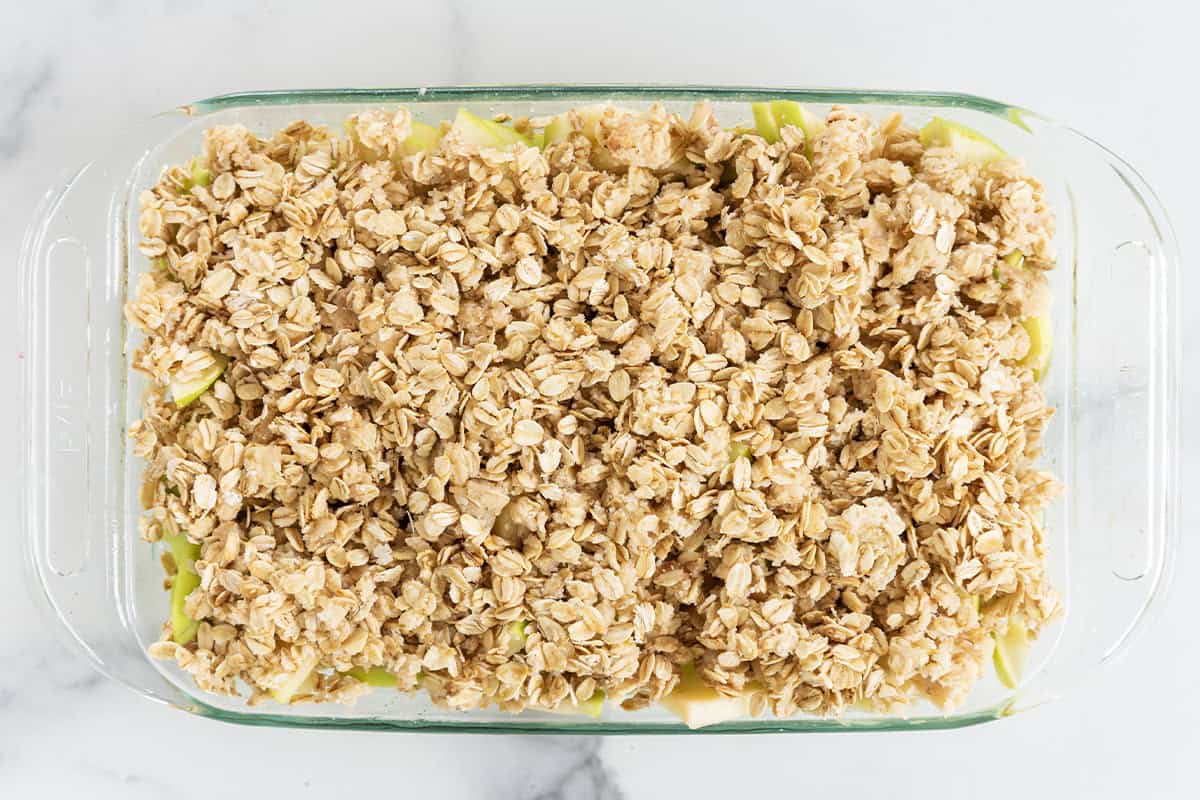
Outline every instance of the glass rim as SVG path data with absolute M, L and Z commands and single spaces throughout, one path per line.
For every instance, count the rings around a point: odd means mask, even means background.
M 799 88 L 721 85 L 596 83 L 592 84 L 526 84 L 359 88 L 322 88 L 261 90 L 220 94 L 177 107 L 176 111 L 191 115 L 243 107 L 328 103 L 394 102 L 415 103 L 532 99 L 536 100 L 590 98 L 598 95 L 639 100 L 697 100 L 750 101 L 764 98 L 826 103 L 880 104 L 964 108 L 1010 119 L 1013 110 L 1047 120 L 1045 116 L 1016 105 L 968 93 L 935 91 L 874 90 L 849 88 Z

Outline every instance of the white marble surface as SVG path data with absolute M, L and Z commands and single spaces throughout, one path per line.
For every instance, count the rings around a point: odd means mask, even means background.
M 194 98 L 251 88 L 591 81 L 725 83 L 955 89 L 1008 99 L 1053 113 L 1129 156 L 1157 189 L 1177 222 L 1186 261 L 1200 254 L 1195 224 L 1195 163 L 1178 168 L 1176 149 L 1190 150 L 1200 124 L 1194 95 L 1196 11 L 1175 0 L 1104 3 L 1011 2 L 983 4 L 929 0 L 896 10 L 896 4 L 812 3 L 553 3 L 536 15 L 522 14 L 515 3 L 232 2 L 99 0 L 71 3 L 42 0 L 7 6 L 0 28 L 0 184 L 7 198 L 0 219 L 0 247 L 11 263 L 37 195 L 94 152 L 95 142 L 131 120 Z M 223 726 L 148 703 L 93 673 L 81 659 L 58 646 L 33 608 L 23 577 L 15 513 L 0 521 L 0 797 L 187 798 L 286 788 L 292 796 L 346 796 L 372 790 L 444 798 L 603 798 L 854 791 L 894 797 L 939 796 L 1011 798 L 1014 789 L 1033 797 L 1195 797 L 1194 757 L 1200 746 L 1200 642 L 1194 621 L 1200 602 L 1200 567 L 1195 558 L 1196 503 L 1185 499 L 1183 548 L 1168 608 L 1127 657 L 1060 703 L 993 725 L 941 734 L 795 737 L 619 738 L 537 738 L 301 732 Z M 0 507 L 12 509 L 22 467 L 12 455 L 0 460 Z M 1184 487 L 1200 477 L 1196 431 L 1186 420 Z M 17 340 L 12 306 L 0 309 L 0 341 Z M 1200 392 L 1195 369 L 1184 385 L 1186 409 Z M 14 454 L 16 431 L 0 432 L 0 452 Z M 0 392 L 4 419 L 22 398 Z M 1198 341 L 1197 316 L 1184 323 L 1185 341 Z

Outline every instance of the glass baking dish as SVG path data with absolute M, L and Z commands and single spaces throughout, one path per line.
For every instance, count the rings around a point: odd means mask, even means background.
M 264 135 L 299 117 L 339 129 L 346 114 L 366 106 L 406 104 L 418 120 L 436 123 L 463 107 L 480 114 L 547 115 L 578 105 L 609 100 L 638 108 L 660 100 L 671 110 L 686 111 L 696 100 L 710 100 L 723 124 L 748 121 L 751 101 L 792 98 L 820 111 L 841 103 L 879 115 L 899 110 L 916 126 L 937 114 L 972 126 L 1028 162 L 1030 172 L 1044 181 L 1058 218 L 1059 268 L 1051 273 L 1055 351 L 1044 387 L 1058 411 L 1048 433 L 1045 461 L 1068 485 L 1068 493 L 1048 511 L 1050 573 L 1064 597 L 1065 616 L 1034 644 L 1021 688 L 1009 691 L 989 674 L 961 708 L 947 714 L 928 704 L 916 704 L 905 717 L 853 711 L 840 718 L 745 719 L 703 729 L 707 733 L 786 731 L 900 730 L 962 727 L 1028 709 L 1073 688 L 1126 648 L 1164 598 L 1178 530 L 1178 252 L 1166 217 L 1152 191 L 1128 164 L 1092 140 L 1041 115 L 978 97 L 955 94 L 671 86 L 510 86 L 494 87 L 294 91 L 233 94 L 202 100 L 139 122 L 114 141 L 97 145 L 97 157 L 47 194 L 24 240 L 19 265 L 22 360 L 21 455 L 28 467 L 19 502 L 30 580 L 53 622 L 101 672 L 149 698 L 201 715 L 236 723 L 292 727 L 547 733 L 680 733 L 688 730 L 660 708 L 631 713 L 609 708 L 598 720 L 544 713 L 456 712 L 434 707 L 423 696 L 378 690 L 353 706 L 248 704 L 200 692 L 173 664 L 151 660 L 144 651 L 158 636 L 168 608 L 159 561 L 137 533 L 140 462 L 131 454 L 125 428 L 138 414 L 145 379 L 128 371 L 133 336 L 121 309 L 147 262 L 137 251 L 137 195 L 154 183 L 163 165 L 188 161 L 199 149 L 204 128 L 237 121 Z

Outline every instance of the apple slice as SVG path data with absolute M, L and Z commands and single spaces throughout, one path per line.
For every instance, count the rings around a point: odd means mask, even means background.
M 993 660 L 997 676 L 1004 686 L 1011 689 L 1016 689 L 1020 683 L 1023 666 L 1029 647 L 1029 638 L 1027 629 L 1023 623 L 1018 620 L 1010 619 L 1003 634 L 992 634 L 995 641 Z
M 754 118 L 756 131 L 769 143 L 774 143 L 780 140 L 780 133 L 779 126 L 772 104 L 768 102 L 751 103 L 752 113 Z
M 804 148 L 806 157 L 812 158 L 812 145 L 824 132 L 826 127 L 823 119 L 806 109 L 798 102 L 786 100 L 753 103 L 752 108 L 757 132 L 769 143 L 778 142 L 782 137 L 782 129 L 789 125 L 798 128 L 804 135 Z
M 1052 327 L 1048 316 L 1040 315 L 1024 319 L 1021 323 L 1030 338 L 1030 349 L 1020 363 L 1033 369 L 1035 379 L 1040 381 L 1044 376 L 1049 366 L 1052 349 L 1053 339 Z
M 439 127 L 420 122 L 415 121 L 411 122 L 411 134 L 402 142 L 403 152 L 395 153 L 395 160 L 404 155 L 435 149 L 442 136 L 441 131 Z M 353 117 L 346 120 L 343 126 L 347 136 L 359 157 L 366 161 L 377 161 L 383 158 L 382 154 L 362 143 L 359 139 L 357 132 L 357 120 Z
M 359 138 L 357 131 L 357 121 L 356 117 L 352 116 L 344 120 L 343 125 L 343 129 L 351 145 L 351 151 L 357 154 L 359 158 L 365 161 L 378 161 L 381 157 L 379 153 L 363 144 Z
M 511 655 L 523 650 L 528 637 L 528 621 L 524 620 L 516 620 L 507 625 L 504 633 L 506 649 L 507 653 Z
M 602 690 L 596 690 L 588 699 L 578 704 L 577 709 L 580 713 L 589 716 L 593 718 L 597 718 L 601 715 L 606 697 L 606 693 Z
M 509 126 L 479 117 L 461 108 L 457 114 L 451 129 L 465 142 L 481 148 L 505 149 L 516 144 L 532 146 L 531 138 L 515 130 Z
M 271 695 L 278 703 L 287 704 L 297 695 L 311 692 L 315 686 L 315 669 L 320 659 L 320 654 L 315 654 L 304 660 L 290 676 L 278 687 L 270 690 Z
M 184 534 L 180 533 L 165 536 L 163 540 L 171 550 L 176 569 L 171 585 L 170 604 L 170 618 L 173 640 L 179 644 L 186 644 L 193 639 L 198 628 L 198 622 L 186 613 L 185 602 L 189 594 L 200 585 L 200 579 L 193 564 L 200 554 L 200 545 L 189 542 Z
M 1041 380 L 1050 366 L 1050 352 L 1054 347 L 1054 328 L 1050 324 L 1049 315 L 1039 314 L 1021 320 L 1021 325 L 1030 336 L 1030 350 L 1021 361 L 1021 365 L 1033 368 L 1033 379 Z M 1018 270 L 1025 265 L 1025 253 L 1015 249 L 1001 259 L 1009 269 Z M 1000 269 L 994 277 L 1000 278 Z
M 212 386 L 221 376 L 227 367 L 229 359 L 225 356 L 213 353 L 211 363 L 192 377 L 185 379 L 180 379 L 178 375 L 172 378 L 170 384 L 171 394 L 177 408 L 181 409 L 187 407 Z
M 814 141 L 823 134 L 826 128 L 824 120 L 806 109 L 799 103 L 792 101 L 781 100 L 770 103 L 780 131 L 789 124 L 801 130 L 804 135 L 804 148 L 806 157 L 811 159 Z
M 746 692 L 733 696 L 722 695 L 704 682 L 692 666 L 688 665 L 681 670 L 681 677 L 676 689 L 662 701 L 662 705 L 680 718 L 692 730 L 748 716 L 750 712 L 750 695 Z
M 1023 253 L 1019 250 L 1014 250 L 1001 258 L 1001 261 L 1009 268 L 1014 270 L 1022 268 L 1025 260 Z M 993 269 L 993 278 L 1000 282 L 1001 287 L 1006 287 L 1007 285 L 1000 272 L 999 266 Z
M 205 187 L 209 185 L 211 181 L 211 171 L 200 161 L 199 157 L 195 157 L 188 164 L 189 173 L 188 177 L 184 179 L 183 184 L 184 190 L 191 193 L 194 187 L 199 186 Z
M 395 688 L 397 684 L 397 677 L 392 673 L 379 666 L 373 666 L 369 668 L 354 667 L 343 674 L 375 687 Z
M 187 596 L 200 585 L 200 577 L 194 571 L 184 570 L 176 573 L 172 583 L 170 599 L 171 611 L 170 619 L 172 632 L 172 640 L 179 644 L 186 645 L 193 639 L 198 629 L 198 621 L 190 617 L 185 610 L 185 604 Z
M 564 113 L 556 116 L 543 128 L 543 147 L 562 142 L 568 138 L 571 132 L 571 125 L 568 114 Z
M 941 147 L 949 147 L 956 153 L 961 161 L 984 164 L 1006 157 L 1006 152 L 995 143 L 975 130 L 964 125 L 941 118 L 936 116 L 920 130 L 919 139 L 924 148 Z
M 413 121 L 412 126 L 412 132 L 409 137 L 405 139 L 403 143 L 405 151 L 409 154 L 431 150 L 436 147 L 441 138 L 440 128 L 421 122 Z
M 605 142 L 601 141 L 601 120 L 608 114 L 617 118 L 638 113 L 631 110 L 607 104 L 597 104 L 576 108 L 555 117 L 543 128 L 542 135 L 543 147 L 565 141 L 575 129 L 573 125 L 578 121 L 578 129 L 593 145 L 590 158 L 592 164 L 599 169 L 618 172 L 628 168 L 629 164 L 615 157 Z M 671 171 L 683 172 L 691 168 L 691 162 L 685 156 L 681 155 L 664 168 Z
M 579 130 L 593 145 L 591 156 L 592 163 L 601 169 L 615 171 L 624 166 L 612 156 L 610 151 L 600 140 L 600 119 L 610 108 L 614 114 L 621 115 L 635 113 L 631 111 L 603 104 L 596 104 L 589 106 L 583 106 L 557 116 L 543 129 L 543 147 L 565 141 L 574 130 L 572 116 L 579 120 Z
M 615 114 L 622 115 L 634 113 L 630 110 L 604 104 L 595 104 L 588 106 L 582 106 L 556 116 L 543 128 L 544 142 L 546 146 L 564 141 L 568 138 L 573 129 L 571 116 L 575 115 L 580 121 L 580 132 L 594 144 L 598 144 L 599 136 L 599 121 L 610 107 Z
M 164 273 L 172 280 L 178 280 L 177 276 L 171 268 L 168 259 L 165 257 L 160 257 L 152 260 L 151 262 L 153 269 Z

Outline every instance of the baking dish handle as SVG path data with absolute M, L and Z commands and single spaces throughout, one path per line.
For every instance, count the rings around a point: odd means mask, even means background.
M 125 388 L 121 303 L 123 292 L 123 234 L 113 221 L 123 219 L 124 188 L 121 177 L 99 163 L 91 161 L 43 199 L 23 241 L 17 270 L 21 340 L 19 379 L 23 401 L 20 418 L 23 467 L 29 471 L 19 495 L 19 515 L 24 535 L 27 571 L 37 605 L 51 612 L 71 643 L 101 672 L 151 697 L 178 703 L 183 698 L 160 695 L 154 686 L 166 686 L 145 657 L 128 604 L 122 542 L 131 533 L 120 529 L 124 522 L 121 475 L 110 474 L 109 465 L 124 464 L 122 412 Z
M 1049 152 L 1064 162 L 1063 174 L 1070 175 L 1066 201 L 1070 214 L 1059 213 L 1059 224 L 1073 226 L 1075 253 L 1060 254 L 1060 266 L 1073 268 L 1072 292 L 1055 297 L 1056 340 L 1068 344 L 1069 352 L 1055 354 L 1067 363 L 1051 373 L 1047 391 L 1052 398 L 1069 397 L 1065 410 L 1065 455 L 1050 467 L 1067 481 L 1067 495 L 1055 519 L 1047 518 L 1052 547 L 1068 547 L 1067 574 L 1054 576 L 1068 587 L 1064 604 L 1069 624 L 1056 626 L 1061 632 L 1053 657 L 1022 693 L 1019 705 L 1033 704 L 1071 689 L 1119 656 L 1163 604 L 1171 576 L 1179 528 L 1178 442 L 1179 438 L 1179 252 L 1168 218 L 1152 190 L 1129 164 L 1082 133 L 1044 121 L 1034 131 L 1036 139 L 1049 139 Z M 1055 529 L 1070 531 L 1068 543 L 1054 540 Z

